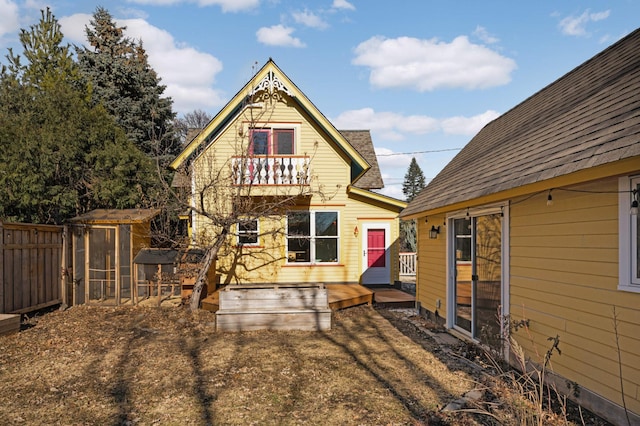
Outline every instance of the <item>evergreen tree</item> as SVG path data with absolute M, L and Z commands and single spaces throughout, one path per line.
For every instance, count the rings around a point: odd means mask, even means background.
M 403 182 L 403 192 L 408 202 L 412 201 L 425 186 L 425 177 L 414 156 L 411 161 Z M 412 252 L 417 252 L 417 233 L 415 220 L 400 221 L 400 232 L 401 250 Z
M 86 47 L 77 48 L 78 62 L 81 70 L 92 86 L 94 102 L 103 104 L 108 111 L 125 131 L 128 138 L 146 154 L 163 162 L 172 160 L 181 150 L 178 138 L 174 133 L 172 125 L 175 115 L 172 110 L 172 99 L 163 96 L 165 86 L 160 84 L 160 79 L 148 63 L 148 57 L 141 43 L 124 36 L 125 27 L 117 27 L 107 9 L 98 7 L 85 31 L 90 48 Z
M 152 169 L 150 161 L 128 140 L 102 106 L 92 106 L 88 88 L 82 83 L 79 71 L 71 56 L 69 46 L 61 45 L 63 37 L 59 24 L 49 9 L 42 12 L 41 20 L 28 31 L 22 29 L 20 37 L 24 52 L 23 56 L 15 55 L 9 50 L 8 63 L 0 75 L 0 185 L 7 192 L 0 199 L 0 217 L 6 220 L 41 223 L 61 223 L 71 217 L 96 207 L 137 206 L 152 181 Z M 28 61 L 21 64 L 22 57 Z M 113 146 L 118 149 L 104 149 Z
M 417 195 L 425 186 L 425 178 L 423 173 L 414 156 L 411 161 L 408 169 L 405 175 L 402 189 L 407 201 L 408 202 L 412 201 Z

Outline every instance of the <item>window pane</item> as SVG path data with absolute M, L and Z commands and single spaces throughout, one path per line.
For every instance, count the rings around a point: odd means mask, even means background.
M 470 218 L 463 218 L 461 219 L 455 219 L 454 224 L 456 252 L 456 260 L 461 261 L 471 261 L 471 222 Z
M 310 236 L 310 212 L 293 212 L 288 215 L 288 227 L 287 236 Z
M 254 245 L 258 243 L 258 223 L 257 219 L 237 223 L 238 225 L 238 243 L 241 244 L 254 244 Z
M 337 212 L 315 212 L 316 236 L 337 236 Z
M 455 234 L 458 235 L 471 235 L 471 225 L 470 218 L 465 218 L 463 219 L 455 219 L 454 224 L 455 230 Z
M 251 144 L 251 148 L 250 152 L 254 155 L 268 155 L 268 131 L 263 131 L 253 130 L 251 134 L 252 139 Z
M 310 253 L 310 240 L 306 238 L 288 238 L 288 262 L 310 262 L 311 258 Z
M 338 247 L 337 238 L 322 238 L 320 239 L 316 239 L 316 262 L 337 262 L 338 258 Z
M 290 155 L 294 154 L 294 131 L 291 129 L 273 129 L 274 139 L 274 148 L 276 154 L 285 155 Z

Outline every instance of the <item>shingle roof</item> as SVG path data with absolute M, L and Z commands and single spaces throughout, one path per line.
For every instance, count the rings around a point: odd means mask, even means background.
M 139 223 L 148 221 L 152 219 L 160 213 L 160 209 L 96 209 L 75 217 L 68 221 L 72 223 L 97 224 L 113 224 L 117 223 L 121 224 L 128 223 Z
M 538 92 L 487 125 L 474 137 L 404 210 L 402 217 L 442 207 L 565 175 L 570 173 L 640 155 L 640 28 Z
M 364 158 L 371 166 L 364 175 L 360 177 L 354 185 L 355 186 L 362 189 L 382 189 L 384 185 L 378 164 L 371 136 L 369 130 L 338 130 L 347 140 Z

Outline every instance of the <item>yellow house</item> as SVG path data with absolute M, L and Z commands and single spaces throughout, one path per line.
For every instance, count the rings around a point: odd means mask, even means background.
M 289 78 L 270 59 L 189 144 L 170 166 L 184 172 L 191 188 L 191 239 L 194 246 L 208 246 L 220 235 L 226 235 L 218 256 L 216 267 L 223 283 L 327 283 L 393 284 L 398 278 L 398 214 L 407 203 L 373 192 L 383 186 L 369 131 L 358 130 L 338 131 Z
M 553 353 L 552 367 L 559 389 L 586 407 L 617 424 L 627 424 L 627 413 L 632 424 L 640 424 L 640 223 L 637 208 L 640 185 L 640 29 L 632 33 L 485 126 L 401 213 L 401 218 L 418 220 L 417 303 L 423 314 L 443 322 L 453 333 L 489 346 L 498 345 L 508 322 L 528 321 L 528 327 L 511 333 L 533 362 L 539 362 L 552 343 L 547 339 L 558 337 L 561 354 Z

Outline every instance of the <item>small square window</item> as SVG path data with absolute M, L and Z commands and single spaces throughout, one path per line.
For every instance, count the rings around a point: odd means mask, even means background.
M 239 245 L 258 245 L 258 220 L 256 219 L 247 220 L 238 222 L 237 227 L 237 236 Z

